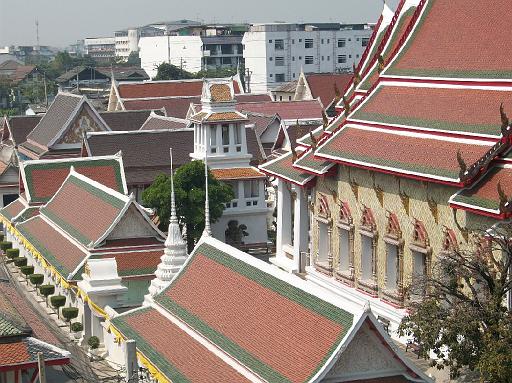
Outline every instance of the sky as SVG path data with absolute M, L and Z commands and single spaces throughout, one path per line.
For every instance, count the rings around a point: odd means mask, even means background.
M 0 46 L 13 45 L 34 45 L 36 41 L 35 19 L 39 22 L 40 44 L 64 48 L 79 39 L 90 37 L 113 36 L 114 31 L 132 26 L 138 26 L 160 21 L 168 21 L 180 19 L 190 19 L 208 22 L 271 22 L 275 21 L 298 22 L 376 22 L 381 12 L 383 4 L 383 0 L 223 0 L 196 0 L 190 1 L 160 0 L 20 0 L 0 0 Z M 399 0 L 386 0 L 390 7 L 394 10 Z

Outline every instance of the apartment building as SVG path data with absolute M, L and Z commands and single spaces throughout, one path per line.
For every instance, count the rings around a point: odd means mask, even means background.
M 88 55 L 94 59 L 99 62 L 107 62 L 115 57 L 116 53 L 115 44 L 115 37 L 100 37 L 96 38 L 85 38 L 84 40 L 85 54 Z
M 282 83 L 297 80 L 301 72 L 310 73 L 321 73 L 348 72 L 358 63 L 369 41 L 373 28 L 367 24 L 350 24 L 328 23 L 302 24 L 282 23 L 272 23 L 268 24 L 252 24 L 243 37 L 243 55 L 246 69 L 250 70 L 250 84 L 252 92 L 267 92 L 279 87 Z

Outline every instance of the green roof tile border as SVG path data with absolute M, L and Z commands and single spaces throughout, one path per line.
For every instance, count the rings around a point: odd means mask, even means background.
M 144 355 L 150 361 L 173 382 L 190 382 L 190 380 L 162 355 L 151 346 L 146 341 L 143 337 L 124 321 L 124 318 L 136 315 L 139 315 L 155 309 L 150 307 L 142 308 L 132 313 L 127 314 L 123 316 L 112 318 L 111 323 L 128 339 L 132 339 L 136 340 L 137 347 Z
M 116 190 L 121 193 L 124 193 L 124 185 L 121 173 L 122 171 L 119 161 L 114 159 L 100 159 L 98 160 L 93 159 L 89 160 L 85 160 L 64 162 L 46 162 L 41 164 L 35 163 L 30 163 L 24 166 L 24 171 L 27 189 L 29 189 L 29 194 L 32 202 L 39 203 L 47 202 L 52 197 L 44 198 L 36 198 L 31 191 L 33 190 L 33 184 L 32 171 L 37 170 L 47 170 L 65 168 L 70 169 L 72 165 L 79 174 L 80 172 L 80 168 L 87 167 L 95 167 L 114 166 L 117 188 Z
M 283 155 L 277 159 L 271 162 L 264 164 L 259 167 L 261 170 L 269 172 L 283 177 L 301 185 L 303 185 L 309 181 L 309 178 L 314 177 L 311 174 L 301 171 L 298 169 L 293 168 L 293 165 L 289 167 L 281 163 L 293 154 L 289 153 Z
M 203 243 L 195 251 L 191 258 L 166 290 L 155 297 L 155 301 L 173 314 L 177 316 L 243 364 L 250 368 L 265 379 L 277 382 L 288 382 L 289 380 L 262 362 L 222 334 L 213 329 L 199 318 L 179 305 L 168 296 L 166 292 L 172 290 L 173 286 L 182 278 L 197 256 L 204 256 L 265 287 L 317 314 L 326 318 L 340 325 L 342 329 L 335 342 L 320 364 L 312 373 L 309 378 L 313 377 L 325 364 L 338 345 L 352 326 L 353 320 L 353 315 L 300 289 L 295 287 L 240 260 L 230 256 L 208 244 Z

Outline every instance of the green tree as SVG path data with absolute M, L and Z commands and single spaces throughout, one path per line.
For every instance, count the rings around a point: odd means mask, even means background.
M 182 166 L 176 170 L 174 178 L 177 213 L 181 222 L 186 223 L 189 252 L 193 247 L 195 241 L 199 239 L 204 229 L 204 212 L 205 190 L 204 162 L 200 161 L 193 161 Z M 161 174 L 155 180 L 151 186 L 144 191 L 143 198 L 145 205 L 155 209 L 160 219 L 162 231 L 167 229 L 170 215 L 171 203 L 171 185 L 170 176 Z M 210 217 L 213 223 L 222 216 L 225 204 L 231 201 L 235 197 L 232 188 L 228 185 L 215 179 L 210 171 L 208 171 Z
M 166 63 L 161 63 L 157 68 L 157 75 L 152 80 L 172 80 L 187 79 L 191 79 L 195 78 L 194 74 L 193 74 L 174 65 Z
M 432 363 L 439 368 L 449 367 L 452 378 L 459 376 L 462 370 L 467 369 L 478 372 L 485 382 L 512 382 L 512 317 L 506 306 L 507 294 L 511 292 L 512 282 L 510 276 L 510 270 L 512 259 L 512 223 L 499 225 L 482 235 L 484 246 L 477 250 L 454 250 L 440 257 L 434 266 L 431 275 L 420 281 L 415 281 L 415 289 L 424 291 L 424 300 L 410 304 L 410 313 L 403 320 L 399 328 L 399 334 L 411 337 L 420 347 L 420 355 L 427 358 L 430 350 L 439 358 Z
M 127 59 L 126 64 L 128 66 L 133 66 L 140 67 L 141 65 L 141 60 L 139 56 L 139 53 L 135 51 L 131 52 Z

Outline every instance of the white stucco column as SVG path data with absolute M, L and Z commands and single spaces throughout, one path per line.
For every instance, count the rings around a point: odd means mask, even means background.
M 283 250 L 283 244 L 291 244 L 291 195 L 284 180 L 279 179 L 278 181 L 277 224 L 277 241 L 276 245 L 277 247 L 276 251 L 278 257 L 285 256 Z
M 294 206 L 294 263 L 297 270 L 301 270 L 300 259 L 300 252 L 308 252 L 308 246 L 309 240 L 308 236 L 309 226 L 308 201 L 307 195 L 303 189 L 296 187 L 296 198 Z

